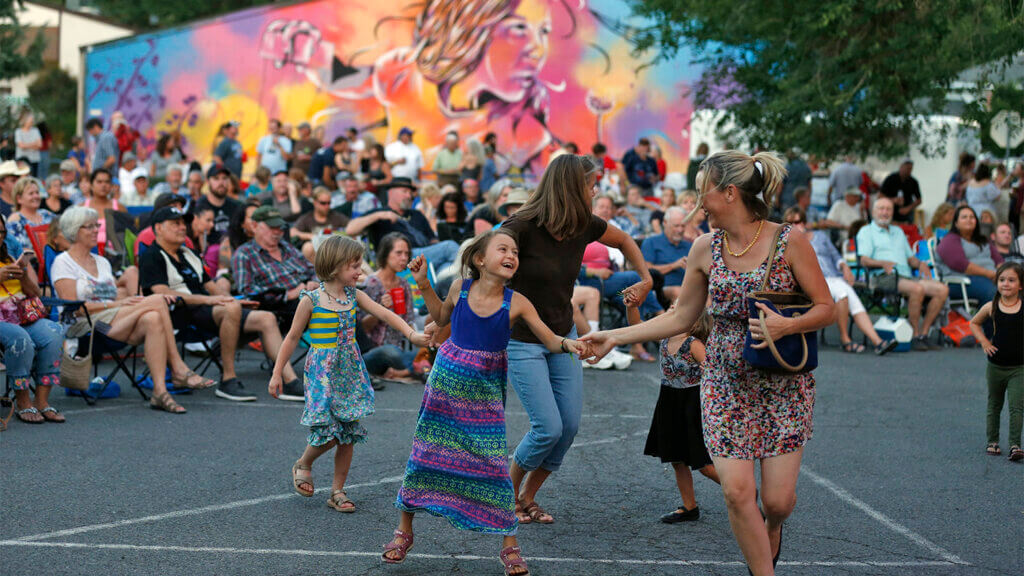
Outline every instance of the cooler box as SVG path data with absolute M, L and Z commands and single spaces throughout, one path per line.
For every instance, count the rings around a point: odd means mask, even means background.
M 906 319 L 895 317 L 883 316 L 876 321 L 874 327 L 879 336 L 884 340 L 895 339 L 898 344 L 893 350 L 897 352 L 906 352 L 911 350 L 911 344 L 913 337 L 913 329 Z

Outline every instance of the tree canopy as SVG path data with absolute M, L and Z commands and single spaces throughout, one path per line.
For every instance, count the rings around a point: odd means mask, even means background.
M 179 25 L 191 21 L 233 11 L 270 3 L 274 0 L 177 0 L 169 2 L 165 0 L 96 0 L 97 5 L 105 16 L 141 30 Z
M 44 34 L 36 34 L 31 43 L 27 42 L 26 27 L 19 22 L 18 13 L 23 7 L 23 0 L 0 0 L 0 80 L 7 80 L 20 77 L 30 73 L 41 67 L 43 63 L 42 56 L 46 45 Z
M 831 159 L 844 154 L 892 156 L 906 153 L 910 138 L 928 154 L 938 148 L 921 138 L 930 115 L 948 113 L 947 96 L 962 71 L 980 65 L 996 68 L 1024 47 L 1024 4 L 1017 0 L 780 0 L 713 2 L 703 0 L 632 0 L 633 11 L 651 24 L 635 31 L 637 50 L 655 49 L 661 58 L 672 57 L 685 45 L 705 68 L 702 78 L 691 88 L 696 108 L 724 110 L 723 122 L 730 119 L 749 143 L 780 150 L 796 148 Z M 984 76 L 975 84 L 980 92 L 988 88 Z

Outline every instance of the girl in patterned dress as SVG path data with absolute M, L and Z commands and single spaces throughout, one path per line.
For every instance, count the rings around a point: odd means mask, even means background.
M 433 290 L 423 290 L 427 307 L 438 326 L 452 325 L 451 337 L 441 346 L 427 382 L 405 476 L 396 501 L 402 515 L 393 540 L 385 546 L 382 561 L 393 564 L 402 562 L 413 543 L 412 522 L 415 512 L 423 511 L 446 518 L 456 528 L 503 535 L 503 545 L 499 555 L 507 575 L 521 576 L 529 573 L 516 540 L 515 499 L 508 466 L 504 412 L 507 366 L 506 351 L 513 323 L 522 320 L 552 353 L 585 351 L 585 347 L 573 340 L 557 337 L 540 319 L 533 305 L 525 297 L 505 286 L 518 269 L 518 249 L 513 233 L 500 228 L 478 236 L 464 252 L 461 261 L 464 281 L 454 283 L 443 304 Z M 423 256 L 409 264 L 419 285 L 428 286 Z
M 334 476 L 328 506 L 343 513 L 355 512 L 355 506 L 343 489 L 351 463 L 354 443 L 366 441 L 366 430 L 358 421 L 374 412 L 374 393 L 355 338 L 356 307 L 376 317 L 401 333 L 418 346 L 428 345 L 429 337 L 417 332 L 393 312 L 376 303 L 355 286 L 360 276 L 364 247 L 349 237 L 331 236 L 316 250 L 315 269 L 321 283 L 316 291 L 302 291 L 292 326 L 281 347 L 268 387 L 269 393 L 276 398 L 282 390 L 282 373 L 304 332 L 309 331 L 311 343 L 305 366 L 305 408 L 300 422 L 310 428 L 304 453 L 292 468 L 293 488 L 302 496 L 313 497 L 312 463 L 320 456 L 336 446 Z
M 790 234 L 791 227 L 766 221 L 786 173 L 782 159 L 774 153 L 758 153 L 752 157 L 739 151 L 723 151 L 704 159 L 698 174 L 699 208 L 705 211 L 715 232 L 698 237 L 689 255 L 687 269 L 675 310 L 639 325 L 585 336 L 598 359 L 613 346 L 669 337 L 686 330 L 704 310 L 708 295 L 712 296 L 707 310 L 715 321 L 707 345 L 701 385 L 702 423 L 706 444 L 720 478 L 733 533 L 753 575 L 772 576 L 781 551 L 783 521 L 792 513 L 803 445 L 811 438 L 815 380 L 809 373 L 781 374 L 758 370 L 745 362 L 742 355 L 746 332 L 766 348 L 765 338 L 776 339 L 790 334 L 813 333 L 834 322 L 833 302 L 811 245 L 804 234 Z M 765 331 L 748 317 L 746 294 L 759 289 L 768 267 L 768 255 L 774 242 L 777 250 L 766 289 L 781 292 L 803 291 L 814 304 L 806 314 L 788 319 L 759 304 L 766 316 Z M 764 516 L 758 508 L 754 461 L 761 461 L 760 493 Z

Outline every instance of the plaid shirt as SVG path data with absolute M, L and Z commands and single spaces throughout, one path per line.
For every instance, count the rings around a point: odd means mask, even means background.
M 282 257 L 280 261 L 274 259 L 268 252 L 254 241 L 250 241 L 239 247 L 232 256 L 231 263 L 236 292 L 245 295 L 262 293 L 273 287 L 280 287 L 289 290 L 301 283 L 317 279 L 313 265 L 292 245 L 282 240 L 279 244 Z

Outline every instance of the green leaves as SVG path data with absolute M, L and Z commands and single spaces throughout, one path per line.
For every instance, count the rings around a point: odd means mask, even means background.
M 22 7 L 22 0 L 0 0 L 0 80 L 7 80 L 20 77 L 30 73 L 41 67 L 43 62 L 42 57 L 46 45 L 44 34 L 36 34 L 31 43 L 27 42 L 27 27 L 21 24 L 17 16 Z

